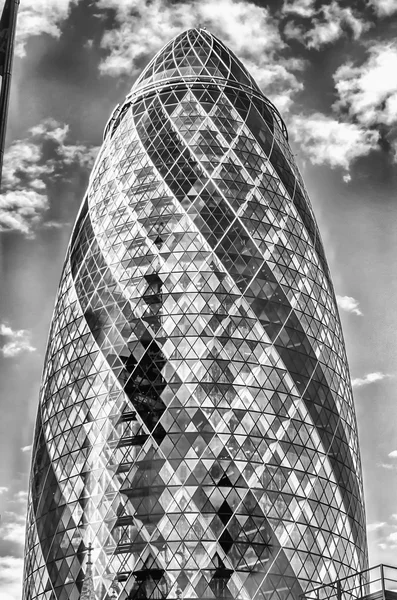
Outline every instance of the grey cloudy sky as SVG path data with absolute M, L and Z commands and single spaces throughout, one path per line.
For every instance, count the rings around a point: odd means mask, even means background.
M 0 404 L 3 412 L 0 421 L 1 460 L 0 465 L 0 600 L 20 600 L 26 495 L 32 436 L 47 335 L 65 250 L 107 119 L 116 104 L 122 101 L 140 70 L 165 42 L 188 27 L 204 25 L 236 52 L 283 115 L 319 223 L 338 298 L 354 387 L 363 462 L 371 564 L 393 563 L 397 545 L 397 408 L 395 394 L 397 371 L 396 301 L 397 293 L 397 201 L 397 0 L 285 0 L 281 1 L 247 0 L 21 0 L 4 175 L 5 188 L 0 199 Z

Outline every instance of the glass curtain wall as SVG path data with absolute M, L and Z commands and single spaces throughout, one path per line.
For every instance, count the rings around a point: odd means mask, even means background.
M 104 140 L 67 251 L 49 336 L 35 436 L 30 486 L 23 599 L 28 600 L 79 600 L 87 567 L 87 547 L 93 545 L 89 576 L 96 600 L 170 599 L 295 600 L 311 585 L 353 575 L 367 566 L 364 510 L 357 431 L 349 373 L 333 288 L 311 204 L 290 150 L 286 128 L 277 110 L 263 94 L 236 56 L 205 29 L 191 29 L 176 37 L 157 54 L 107 124 Z

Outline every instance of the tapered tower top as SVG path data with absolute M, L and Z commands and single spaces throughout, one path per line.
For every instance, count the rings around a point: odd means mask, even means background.
M 203 28 L 193 28 L 185 31 L 177 36 L 163 47 L 152 60 L 134 84 L 133 89 L 164 79 L 194 76 L 225 79 L 230 82 L 237 82 L 260 92 L 259 87 L 235 54 L 213 35 Z
M 176 86 L 182 82 L 184 86 L 193 84 L 198 81 L 210 85 L 221 85 L 236 90 L 242 88 L 251 98 L 255 96 L 270 109 L 271 119 L 276 122 L 283 136 L 288 140 L 287 128 L 278 110 L 264 94 L 237 56 L 218 39 L 203 27 L 189 29 L 178 35 L 161 49 L 150 62 L 135 82 L 123 105 L 117 105 L 106 126 L 104 138 L 115 121 L 120 121 L 121 116 L 130 104 L 131 100 L 167 85 Z

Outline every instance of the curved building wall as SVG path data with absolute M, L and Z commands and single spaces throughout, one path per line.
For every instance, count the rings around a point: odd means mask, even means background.
M 345 351 L 334 294 L 311 206 L 291 153 L 283 121 L 233 54 L 205 30 L 190 30 L 177 37 L 155 57 L 110 121 L 67 252 L 49 338 L 35 437 L 28 516 L 23 600 L 79 600 L 86 567 L 86 547 L 92 542 L 92 578 L 96 600 L 147 598 L 297 600 L 310 583 L 331 581 L 359 571 L 367 566 L 361 473 L 354 408 Z

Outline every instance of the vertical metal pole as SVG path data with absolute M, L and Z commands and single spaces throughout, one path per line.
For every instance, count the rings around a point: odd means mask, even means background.
M 384 572 L 384 566 L 382 563 L 380 566 L 381 576 L 382 594 L 382 596 L 383 600 L 385 600 L 385 589 Z
M 3 166 L 4 150 L 6 134 L 7 121 L 11 80 L 14 42 L 16 25 L 17 12 L 19 4 L 19 0 L 11 0 L 10 8 L 9 27 L 5 56 L 4 67 L 2 79 L 0 98 L 0 192 L 1 190 L 2 170 Z

